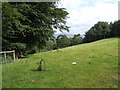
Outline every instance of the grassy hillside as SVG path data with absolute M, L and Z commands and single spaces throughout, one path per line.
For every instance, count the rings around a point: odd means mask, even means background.
M 118 39 L 116 38 L 109 38 L 111 39 L 106 39 L 90 43 L 84 44 L 79 45 L 66 48 L 63 49 L 59 51 L 54 50 L 52 51 L 40 53 L 29 55 L 29 58 L 26 58 L 19 61 L 18 62 L 5 65 L 3 65 L 3 88 L 117 88 L 118 86 L 118 80 L 114 77 L 118 72 Z M 37 61 L 38 63 L 42 57 L 44 59 L 46 63 L 45 67 L 46 71 L 36 71 L 36 70 L 38 66 Z M 73 62 L 77 62 L 77 64 L 75 65 L 70 64 Z

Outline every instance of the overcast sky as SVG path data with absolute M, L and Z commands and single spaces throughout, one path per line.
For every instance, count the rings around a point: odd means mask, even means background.
M 70 29 L 70 33 L 75 34 L 81 33 L 80 34 L 82 35 L 88 30 L 95 24 L 99 21 L 103 21 L 112 22 L 110 21 L 115 22 L 113 21 L 118 20 L 118 1 L 120 1 L 120 0 L 61 0 L 61 5 L 60 3 L 59 7 L 63 7 L 67 9 L 70 18 L 67 19 L 67 25 L 71 27 Z M 58 30 L 56 33 L 60 33 Z

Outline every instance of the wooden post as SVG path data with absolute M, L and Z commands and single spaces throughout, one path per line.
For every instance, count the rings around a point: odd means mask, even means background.
M 6 58 L 6 53 L 4 53 L 5 63 L 6 64 L 7 63 Z
M 15 50 L 13 50 L 13 57 L 15 63 Z
M 2 54 L 0 54 L 0 63 L 1 65 L 3 61 L 2 60 Z

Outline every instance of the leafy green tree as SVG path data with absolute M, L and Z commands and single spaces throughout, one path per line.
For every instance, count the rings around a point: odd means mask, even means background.
M 106 22 L 99 22 L 96 24 L 89 30 L 85 33 L 85 37 L 83 41 L 84 42 L 90 42 L 102 39 L 107 38 L 109 37 L 111 30 L 110 29 L 110 25 Z
M 11 50 L 15 50 L 16 52 L 16 59 L 18 59 L 18 57 L 23 57 L 23 52 L 26 48 L 26 44 L 22 43 L 11 43 L 10 48 L 11 46 Z
M 119 37 L 120 35 L 120 20 L 116 21 L 111 25 L 111 32 L 110 33 L 111 37 Z
M 62 48 L 67 47 L 70 45 L 70 41 L 68 37 L 65 35 L 59 35 L 56 40 L 58 48 Z
M 40 49 L 40 52 L 53 50 L 55 48 L 54 44 L 55 46 L 56 43 L 50 40 L 48 41 L 47 41 L 45 46 L 43 47 L 45 48 Z
M 81 38 L 80 34 L 75 34 L 71 41 L 71 45 L 76 45 L 82 43 L 82 36 Z
M 8 50 L 7 46 L 10 46 L 10 44 L 15 43 L 22 43 L 26 44 L 26 49 L 29 50 L 35 47 L 39 48 L 43 48 L 46 44 L 46 42 L 50 40 L 53 37 L 54 31 L 55 33 L 54 29 L 59 29 L 60 31 L 65 30 L 69 31 L 69 27 L 67 26 L 66 25 L 66 21 L 68 13 L 65 9 L 66 8 L 58 8 L 56 3 L 52 2 L 16 2 L 3 2 L 2 5 L 2 20 L 3 28 L 2 26 L 3 34 L 3 41 L 2 39 L 3 45 L 3 50 Z

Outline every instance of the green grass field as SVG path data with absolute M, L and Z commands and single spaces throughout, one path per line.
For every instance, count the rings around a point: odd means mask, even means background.
M 3 88 L 118 88 L 118 80 L 112 77 L 117 74 L 118 74 L 118 38 L 112 38 L 108 39 L 105 39 L 90 43 L 82 44 L 62 49 L 60 51 L 56 51 L 56 50 L 29 55 L 29 57 L 21 60 L 15 63 L 12 63 L 5 65 L 4 64 L 2 68 L 3 70 L 2 76 L 3 74 L 2 80 L 3 84 Z M 38 64 L 35 64 L 40 61 L 41 57 L 42 58 L 46 61 L 45 67 L 46 71 L 37 71 Z M 71 62 L 77 62 L 77 64 L 72 66 Z

